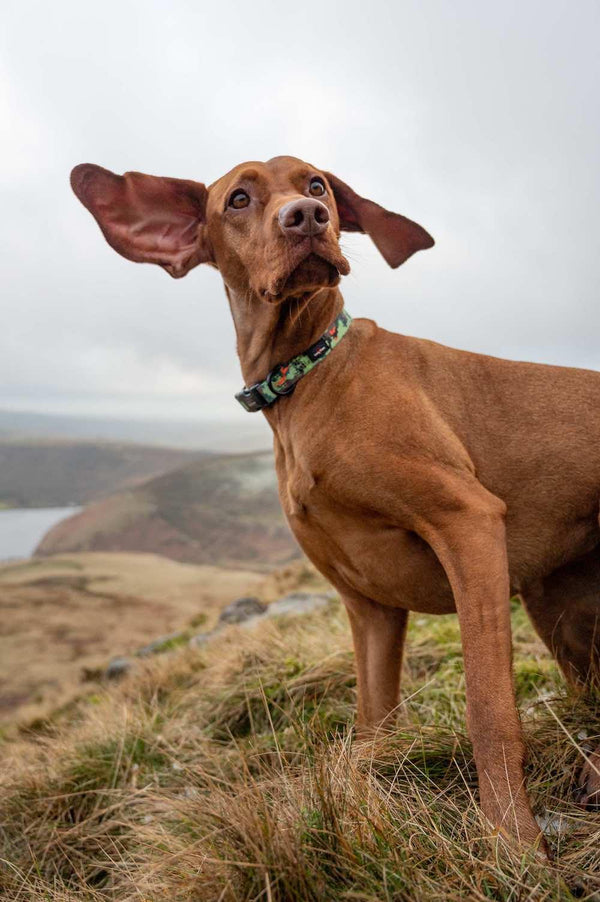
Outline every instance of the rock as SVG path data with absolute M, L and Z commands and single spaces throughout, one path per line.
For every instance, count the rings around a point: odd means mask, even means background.
M 258 616 L 262 616 L 267 611 L 267 606 L 258 599 L 254 597 L 243 597 L 233 602 L 222 610 L 219 619 L 219 624 L 232 624 L 241 623 Z
M 144 657 L 170 650 L 172 648 L 184 643 L 186 639 L 186 633 L 180 632 L 175 632 L 170 634 L 160 637 L 141 648 L 136 651 L 136 656 L 140 657 Z
M 109 663 L 105 672 L 105 677 L 110 680 L 116 680 L 121 678 L 127 674 L 132 668 L 134 663 L 132 659 L 125 657 L 114 657 Z
M 217 626 L 211 631 L 198 634 L 191 637 L 188 642 L 189 646 L 193 648 L 199 648 L 205 645 L 223 633 L 223 629 L 229 625 L 238 624 L 252 629 L 263 616 L 273 617 L 302 615 L 326 608 L 336 597 L 334 593 L 324 594 L 319 593 L 295 592 L 288 595 L 269 605 L 265 605 L 257 599 L 252 597 L 240 598 L 225 608 L 221 613 Z
M 541 830 L 546 834 L 550 836 L 561 836 L 569 833 L 575 828 L 571 825 L 565 816 L 564 818 L 561 814 L 553 813 L 545 809 L 544 813 L 537 815 L 536 820 Z
M 267 616 L 274 617 L 292 615 L 301 615 L 326 608 L 330 603 L 334 596 L 318 593 L 296 592 L 288 595 L 268 606 Z

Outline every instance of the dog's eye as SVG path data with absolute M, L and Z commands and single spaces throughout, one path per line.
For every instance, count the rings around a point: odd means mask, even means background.
M 229 199 L 228 206 L 232 207 L 235 209 L 241 209 L 248 206 L 250 202 L 250 197 L 245 191 L 241 190 L 237 190 L 232 193 Z
M 309 189 L 309 193 L 314 196 L 323 196 L 326 192 L 325 186 L 322 180 L 318 178 L 313 178 L 310 183 Z

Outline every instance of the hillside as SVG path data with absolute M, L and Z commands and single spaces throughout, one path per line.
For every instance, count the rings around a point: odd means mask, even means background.
M 145 483 L 132 490 L 120 493 L 96 503 L 52 528 L 43 539 L 35 553 L 40 556 L 77 551 L 117 551 L 150 552 L 183 562 L 258 569 L 277 566 L 299 556 L 299 551 L 282 514 L 278 498 L 272 453 L 216 456 L 198 460 Z
M 352 742 L 355 696 L 354 663 L 347 620 L 338 603 L 325 610 L 297 618 L 262 618 L 255 627 L 231 626 L 202 648 L 181 648 L 146 661 L 117 687 L 99 689 L 48 724 L 45 734 L 5 743 L 0 780 L 1 857 L 0 892 L 2 898 L 35 902 L 292 902 L 451 902 L 462 900 L 561 902 L 576 898 L 597 899 L 600 888 L 600 813 L 582 810 L 575 802 L 577 775 L 590 737 L 600 735 L 600 698 L 570 698 L 519 604 L 513 608 L 516 684 L 529 754 L 529 787 L 534 808 L 549 837 L 555 859 L 551 865 L 505 841 L 480 818 L 471 746 L 465 737 L 464 677 L 456 617 L 410 617 L 399 730 L 362 746 Z
M 44 439 L 5 439 L 0 442 L 0 505 L 12 507 L 60 507 L 72 504 L 85 504 L 163 473 L 201 455 L 197 452 L 122 443 Z
M 286 572 L 267 577 L 253 572 L 177 563 L 154 555 L 86 553 L 0 565 L 0 619 L 3 625 L 0 634 L 0 729 L 11 723 L 38 719 L 68 704 L 85 690 L 81 675 L 102 671 L 111 657 L 128 655 L 158 637 L 194 623 L 197 630 L 211 628 L 220 609 L 237 597 L 257 593 L 269 600 L 286 587 L 286 580 L 297 580 L 302 564 Z

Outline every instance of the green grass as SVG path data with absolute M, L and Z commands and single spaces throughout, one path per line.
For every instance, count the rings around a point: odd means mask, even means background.
M 548 831 L 555 858 L 551 867 L 490 833 L 476 806 L 476 775 L 464 724 L 464 678 L 456 618 L 411 617 L 398 731 L 366 747 L 351 743 L 356 692 L 353 659 L 345 614 L 336 607 L 304 619 L 261 622 L 255 629 L 232 628 L 202 650 L 179 649 L 144 662 L 140 673 L 70 713 L 52 735 L 5 748 L 6 760 L 0 796 L 0 896 L 12 900 L 118 900 L 122 902 L 312 902 L 419 902 L 423 900 L 557 900 L 600 897 L 600 815 L 580 810 L 572 800 L 584 743 L 600 743 L 600 697 L 569 697 L 519 605 L 513 607 L 516 683 L 529 753 L 528 774 L 533 808 L 561 828 Z

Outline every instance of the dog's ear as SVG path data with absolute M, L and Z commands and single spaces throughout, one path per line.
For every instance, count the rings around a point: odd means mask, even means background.
M 386 210 L 377 204 L 356 194 L 352 189 L 333 174 L 326 172 L 324 174 L 330 185 L 336 201 L 340 222 L 340 228 L 345 231 L 356 231 L 368 234 L 388 264 L 393 268 L 398 267 L 417 251 L 429 248 L 434 245 L 434 240 L 420 225 L 401 215 Z
M 107 241 L 118 253 L 135 262 L 150 262 L 160 265 L 174 278 L 182 277 L 199 263 L 212 261 L 205 230 L 205 217 L 207 190 L 203 184 L 192 181 L 152 176 L 130 171 L 122 177 L 94 164 L 79 164 L 71 172 L 71 185 L 77 197 L 96 219 Z

